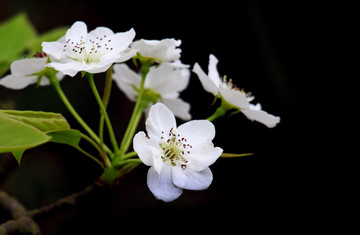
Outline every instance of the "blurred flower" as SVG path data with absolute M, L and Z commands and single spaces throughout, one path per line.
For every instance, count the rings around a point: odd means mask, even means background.
M 194 190 L 204 190 L 211 184 L 213 177 L 209 166 L 219 158 L 222 153 L 222 149 L 213 145 L 212 141 L 215 135 L 215 128 L 213 124 L 206 120 L 196 120 L 190 121 L 181 125 L 177 128 L 175 117 L 171 111 L 162 103 L 157 103 L 151 107 L 146 123 L 147 134 L 140 132 L 136 134 L 133 140 L 134 149 L 144 164 L 151 166 L 148 172 L 147 183 L 149 188 L 155 197 L 166 202 L 172 201 L 179 197 L 182 193 L 183 189 Z
M 220 96 L 222 100 L 228 103 L 229 109 L 235 109 L 239 110 L 249 119 L 253 121 L 257 121 L 265 125 L 270 128 L 274 127 L 280 122 L 280 118 L 276 116 L 269 114 L 261 109 L 261 105 L 259 104 L 254 105 L 250 103 L 254 98 L 250 93 L 246 93 L 234 85 L 231 80 L 227 80 L 226 78 L 221 78 L 217 70 L 217 66 L 218 60 L 214 55 L 210 55 L 209 59 L 208 74 L 207 76 L 197 63 L 194 65 L 193 72 L 197 74 L 201 82 L 203 87 L 207 92 L 211 93 L 215 96 Z
M 105 72 L 113 63 L 126 61 L 135 55 L 136 51 L 129 48 L 135 36 L 135 31 L 132 29 L 126 32 L 113 34 L 113 31 L 105 27 L 99 27 L 89 33 L 88 34 L 86 23 L 78 21 L 74 23 L 66 33 L 66 35 L 55 42 L 42 42 L 43 51 L 50 56 L 52 62 L 47 65 L 70 76 L 75 76 L 79 71 L 83 71 L 91 73 L 98 73 Z
M 0 80 L 0 85 L 4 86 L 11 89 L 23 89 L 29 85 L 38 83 L 40 81 L 39 85 L 42 86 L 49 85 L 50 83 L 48 79 L 42 79 L 42 75 L 37 74 L 46 68 L 47 56 L 42 58 L 28 58 L 15 61 L 11 64 L 10 68 L 11 74 L 6 76 Z M 65 76 L 60 72 L 55 76 L 60 80 Z
M 147 74 L 144 86 L 145 90 L 144 95 L 150 102 L 148 107 L 158 102 L 164 103 L 174 114 L 176 116 L 184 120 L 188 120 L 192 117 L 189 112 L 191 105 L 179 98 L 179 92 L 183 91 L 188 86 L 190 75 L 189 69 L 185 68 L 181 68 L 175 69 L 173 66 L 166 63 L 156 67 L 151 67 L 149 73 Z M 113 68 L 114 72 L 113 77 L 118 86 L 125 94 L 129 99 L 135 102 L 141 82 L 141 74 L 136 73 L 124 64 L 116 64 Z M 147 108 L 146 112 L 148 112 Z
M 181 51 L 181 49 L 177 48 L 176 47 L 180 46 L 181 42 L 181 40 L 168 39 L 164 39 L 160 41 L 158 40 L 148 40 L 142 39 L 137 41 L 136 41 L 131 44 L 131 48 L 135 49 L 136 50 L 144 57 L 154 58 L 157 61 L 161 63 L 166 62 L 173 62 L 179 60 Z

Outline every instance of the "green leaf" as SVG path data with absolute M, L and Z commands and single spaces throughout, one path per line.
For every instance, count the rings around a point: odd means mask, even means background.
M 75 148 L 79 146 L 79 143 L 82 137 L 80 131 L 72 129 L 68 130 L 60 130 L 52 132 L 47 133 L 48 136 L 52 137 L 51 142 L 59 143 L 62 144 L 66 144 L 75 147 Z
M 18 58 L 20 54 L 22 54 L 26 49 L 30 41 L 36 37 L 37 33 L 35 29 L 27 17 L 25 13 L 21 13 L 17 15 L 0 24 L 0 62 L 10 62 Z
M 46 32 L 42 34 L 38 37 L 33 39 L 28 45 L 28 48 L 30 52 L 30 54 L 34 54 L 37 52 L 43 51 L 42 50 L 42 45 L 41 47 L 42 42 L 47 41 L 51 42 L 52 41 L 57 41 L 60 37 L 64 36 L 66 32 L 68 29 L 68 27 L 59 27 Z
M 21 122 L 32 126 L 43 132 L 47 132 L 59 130 L 63 130 L 70 129 L 70 127 L 66 120 L 61 114 L 48 112 L 34 111 L 27 111 L 7 110 L 0 110 L 0 114 L 7 117 Z
M 15 152 L 16 157 L 19 163 L 21 159 L 21 154 L 17 153 L 27 149 L 32 148 L 45 143 L 49 141 L 51 138 L 42 132 L 38 129 L 32 126 L 17 120 L 11 118 L 1 113 L 0 114 L 0 153 L 9 152 Z
M 20 165 L 23 153 L 26 151 L 24 150 L 18 150 L 20 151 L 16 151 L 12 152 L 13 155 L 17 161 L 19 165 Z

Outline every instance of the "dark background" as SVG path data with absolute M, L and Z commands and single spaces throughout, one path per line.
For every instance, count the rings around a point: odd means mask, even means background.
M 219 119 L 214 122 L 217 133 L 214 144 L 223 148 L 225 152 L 254 153 L 253 156 L 234 159 L 219 159 L 211 168 L 215 179 L 207 191 L 185 191 L 181 197 L 170 204 L 156 200 L 146 186 L 147 166 L 140 166 L 123 178 L 117 186 L 100 194 L 95 194 L 83 200 L 77 207 L 49 220 L 40 223 L 43 234 L 75 234 L 120 232 L 126 227 L 136 230 L 173 232 L 178 231 L 230 231 L 238 233 L 263 230 L 278 232 L 306 231 L 309 225 L 316 224 L 319 214 L 323 212 L 322 199 L 315 193 L 322 187 L 321 179 L 312 178 L 317 149 L 311 149 L 318 133 L 319 120 L 310 115 L 316 105 L 313 99 L 321 78 L 317 72 L 323 52 L 322 34 L 330 27 L 337 14 L 328 14 L 328 6 L 320 4 L 290 3 L 267 1 L 232 1 L 210 2 L 199 5 L 195 2 L 139 2 L 102 1 L 94 2 L 76 0 L 66 1 L 1 1 L 0 20 L 4 20 L 21 11 L 25 11 L 40 33 L 58 26 L 70 25 L 79 19 L 87 23 L 89 31 L 98 26 L 110 27 L 114 32 L 122 32 L 134 27 L 137 38 L 154 39 L 173 38 L 182 40 L 182 62 L 191 66 L 197 61 L 206 72 L 209 54 L 214 54 L 219 60 L 218 69 L 220 74 L 233 78 L 234 83 L 255 95 L 255 102 L 261 103 L 264 110 L 281 118 L 280 124 L 271 130 L 261 124 L 249 121 L 241 114 Z M 49 144 L 25 153 L 21 166 L 0 182 L 0 187 L 19 199 L 29 209 L 37 208 L 82 189 L 96 181 L 101 172 L 97 166 L 71 148 Z M 74 128 L 79 128 L 51 87 L 38 88 L 30 87 L 20 91 L 13 91 L 0 87 L 0 102 L 13 102 L 19 110 L 43 110 L 63 113 Z M 74 78 L 67 77 L 62 83 L 62 87 L 80 114 L 96 129 L 98 120 L 96 105 L 86 81 L 78 76 Z M 202 119 L 211 115 L 215 108 L 210 106 L 213 100 L 212 96 L 204 91 L 195 74 L 192 74 L 189 88 L 180 95 L 192 105 L 191 113 L 195 119 Z M 109 110 L 110 117 L 120 140 L 133 106 L 114 85 Z M 15 164 L 14 160 L 5 155 L 0 157 L 0 164 L 7 165 Z M 96 75 L 98 87 L 103 85 L 102 75 Z M 312 127 L 310 132 L 304 131 L 310 122 Z

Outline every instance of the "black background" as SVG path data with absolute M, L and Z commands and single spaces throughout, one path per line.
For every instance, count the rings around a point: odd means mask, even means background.
M 322 35 L 334 24 L 337 14 L 329 14 L 328 6 L 320 4 L 248 1 L 210 2 L 199 5 L 194 1 L 141 2 L 104 1 L 92 2 L 76 0 L 62 1 L 25 0 L 21 1 L 1 1 L 0 20 L 4 20 L 20 11 L 25 11 L 39 32 L 44 32 L 58 26 L 69 25 L 78 20 L 86 22 L 89 30 L 99 26 L 109 27 L 115 32 L 122 32 L 134 27 L 137 38 L 154 39 L 173 38 L 182 40 L 181 62 L 192 65 L 197 61 L 206 72 L 209 54 L 214 54 L 219 60 L 218 69 L 220 74 L 233 78 L 234 83 L 255 95 L 255 102 L 261 103 L 264 110 L 281 118 L 280 124 L 272 129 L 248 120 L 240 114 L 219 119 L 214 122 L 217 133 L 214 144 L 223 148 L 225 152 L 254 153 L 253 156 L 234 159 L 219 159 L 211 168 L 215 179 L 207 191 L 185 191 L 181 197 L 170 204 L 156 200 L 146 186 L 147 166 L 140 166 L 124 177 L 116 187 L 84 199 L 77 207 L 51 219 L 40 223 L 43 234 L 78 234 L 115 232 L 121 234 L 121 229 L 128 228 L 136 231 L 171 232 L 231 231 L 238 233 L 263 230 L 277 232 L 306 231 L 309 225 L 317 224 L 318 216 L 324 210 L 322 198 L 316 193 L 322 186 L 322 178 L 313 178 L 314 164 L 317 155 L 315 145 L 320 122 L 314 112 L 316 104 L 315 97 L 322 79 L 318 72 L 322 60 L 324 43 Z M 33 209 L 80 190 L 93 183 L 101 173 L 97 166 L 71 148 L 50 144 L 26 152 L 20 167 L 1 182 L 0 187 L 17 197 L 28 209 Z M 0 102 L 13 100 L 18 110 L 38 110 L 60 112 L 66 116 L 72 127 L 80 129 L 51 87 L 38 88 L 30 87 L 18 92 L 0 88 Z M 63 88 L 78 111 L 96 130 L 98 121 L 98 111 L 92 109 L 96 104 L 86 81 L 78 76 L 74 78 L 67 77 L 62 83 Z M 213 100 L 212 96 L 204 91 L 195 74 L 192 74 L 189 88 L 181 93 L 181 97 L 192 104 L 191 113 L 194 119 L 202 119 L 211 115 L 215 108 L 210 106 Z M 114 85 L 109 113 L 120 140 L 133 106 Z M 103 85 L 102 75 L 95 75 L 99 88 Z M 7 156 L 0 156 L 2 163 Z

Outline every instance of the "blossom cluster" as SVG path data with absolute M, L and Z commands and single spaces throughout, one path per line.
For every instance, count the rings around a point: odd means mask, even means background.
M 191 74 L 190 65 L 183 64 L 180 59 L 181 55 L 181 40 L 170 39 L 156 40 L 135 39 L 135 30 L 131 29 L 125 32 L 115 33 L 107 27 L 99 27 L 89 32 L 85 23 L 78 21 L 71 26 L 63 37 L 56 41 L 42 43 L 43 56 L 39 58 L 27 58 L 13 62 L 11 66 L 11 73 L 0 80 L 0 85 L 13 89 L 22 89 L 31 84 L 36 84 L 43 86 L 50 84 L 44 72 L 47 68 L 52 68 L 57 72 L 56 76 L 59 81 L 66 75 L 73 77 L 79 73 L 83 74 L 88 73 L 92 74 L 106 72 L 111 66 L 113 70 L 112 79 L 129 100 L 135 102 L 140 96 L 147 101 L 144 111 L 147 117 L 145 125 L 146 132 L 142 131 L 136 134 L 133 139 L 133 147 L 139 158 L 144 164 L 150 166 L 147 178 L 148 187 L 157 198 L 167 202 L 174 200 L 179 197 L 184 189 L 193 190 L 202 190 L 208 188 L 212 181 L 213 176 L 209 166 L 215 162 L 224 151 L 219 147 L 215 147 L 212 141 L 215 136 L 215 127 L 211 121 L 223 115 L 219 114 L 207 120 L 191 120 L 190 104 L 180 98 L 180 92 L 187 88 Z M 221 100 L 221 104 L 219 108 L 225 112 L 231 110 L 240 111 L 250 120 L 259 122 L 270 128 L 274 127 L 279 123 L 280 118 L 263 111 L 260 104 L 252 104 L 254 97 L 240 89 L 229 80 L 220 76 L 216 68 L 218 61 L 214 55 L 210 55 L 207 75 L 196 62 L 191 71 L 196 74 L 205 90 Z M 131 59 L 136 63 L 142 63 L 150 66 L 146 73 L 133 70 L 126 62 Z M 175 117 L 187 122 L 177 126 Z

